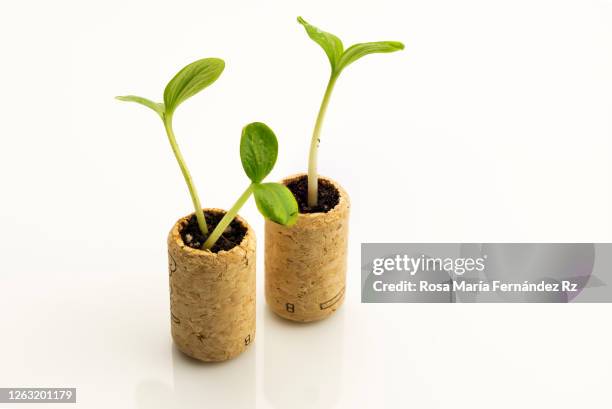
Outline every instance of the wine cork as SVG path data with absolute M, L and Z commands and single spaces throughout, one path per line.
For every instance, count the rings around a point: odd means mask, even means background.
M 222 361 L 230 359 L 240 354 L 254 341 L 256 325 L 255 315 L 256 295 L 256 243 L 254 231 L 239 215 L 236 220 L 244 225 L 247 231 L 241 243 L 228 251 L 213 252 L 191 248 L 185 245 L 180 234 L 183 227 L 188 223 L 190 215 L 179 220 L 171 230 L 168 239 L 171 322 L 172 337 L 179 350 L 192 357 L 204 361 Z M 207 212 L 224 212 L 219 209 L 206 209 Z
M 290 228 L 265 220 L 265 288 L 266 300 L 270 308 L 281 317 L 300 322 L 316 321 L 327 317 L 339 308 L 344 300 L 346 281 L 348 232 L 350 201 L 347 193 L 339 184 L 328 178 L 320 177 L 333 185 L 339 191 L 339 203 L 327 213 L 300 213 L 297 222 Z M 294 175 L 280 182 L 286 185 L 305 175 Z

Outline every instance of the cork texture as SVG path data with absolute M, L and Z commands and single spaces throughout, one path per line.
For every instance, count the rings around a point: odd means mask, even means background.
M 266 300 L 270 308 L 281 317 L 300 322 L 316 321 L 327 317 L 338 309 L 344 300 L 346 280 L 348 232 L 350 202 L 347 194 L 342 187 L 331 179 L 319 177 L 332 183 L 339 192 L 339 203 L 327 213 L 300 214 L 295 225 L 287 227 L 265 220 L 265 288 Z M 281 181 L 285 184 L 304 175 L 295 175 Z
M 254 231 L 241 217 L 236 219 L 247 227 L 247 232 L 240 245 L 230 250 L 216 253 L 191 248 L 184 244 L 180 234 L 181 230 L 187 223 L 190 215 L 179 220 L 171 230 L 168 239 L 171 322 L 172 337 L 179 350 L 192 357 L 204 361 L 222 361 L 230 359 L 240 354 L 254 341 L 256 325 L 256 241 Z M 206 209 L 206 211 L 223 212 L 218 209 Z

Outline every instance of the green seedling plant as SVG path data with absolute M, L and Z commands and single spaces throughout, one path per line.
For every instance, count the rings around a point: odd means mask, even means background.
M 388 53 L 403 50 L 404 46 L 401 42 L 393 41 L 385 41 L 361 43 L 354 44 L 345 50 L 342 42 L 337 36 L 321 30 L 305 21 L 302 17 L 298 17 L 298 21 L 304 28 L 309 37 L 323 49 L 329 60 L 331 68 L 331 73 L 318 113 L 313 132 L 310 146 L 308 166 L 308 206 L 313 207 L 317 205 L 318 199 L 318 181 L 317 160 L 322 126 L 333 89 L 340 74 L 349 65 L 368 54 L 381 53 Z
M 251 182 L 233 206 L 224 216 L 204 243 L 203 248 L 210 249 L 229 225 L 252 194 L 254 195 L 257 207 L 262 215 L 274 222 L 287 226 L 291 226 L 297 221 L 298 213 L 298 205 L 296 199 L 287 187 L 279 183 L 262 183 L 264 178 L 270 173 L 276 163 L 278 152 L 278 144 L 276 136 L 268 126 L 260 122 L 253 122 L 243 128 L 240 144 L 240 155 L 243 168 Z
M 206 58 L 194 62 L 186 66 L 175 75 L 165 87 L 162 104 L 142 97 L 131 95 L 115 97 L 119 100 L 138 103 L 155 111 L 161 119 L 173 152 L 189 190 L 194 208 L 198 226 L 204 236 L 208 236 L 203 246 L 204 250 L 212 248 L 222 234 L 236 216 L 249 197 L 254 194 L 257 206 L 263 216 L 277 223 L 289 226 L 297 221 L 298 209 L 297 202 L 289 190 L 283 185 L 276 183 L 261 183 L 275 165 L 278 152 L 278 142 L 273 132 L 267 125 L 258 122 L 252 123 L 243 128 L 240 146 L 240 154 L 243 167 L 251 182 L 247 188 L 210 234 L 199 197 L 190 172 L 177 143 L 172 124 L 174 112 L 180 104 L 215 82 L 224 70 L 225 64 L 223 60 L 216 58 Z

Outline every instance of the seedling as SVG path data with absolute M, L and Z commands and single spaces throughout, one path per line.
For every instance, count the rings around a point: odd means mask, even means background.
M 361 43 L 354 44 L 345 50 L 342 41 L 336 36 L 307 23 L 302 17 L 298 17 L 298 21 L 305 29 L 308 36 L 322 48 L 328 57 L 331 68 L 331 73 L 317 117 L 310 145 L 308 168 L 308 206 L 313 207 L 317 205 L 318 199 L 318 181 L 317 162 L 318 148 L 320 141 L 320 136 L 323 122 L 332 92 L 340 73 L 349 65 L 366 55 L 376 53 L 389 53 L 404 49 L 402 42 L 388 41 Z
M 279 183 L 262 183 L 263 179 L 270 173 L 276 163 L 278 151 L 278 144 L 276 136 L 268 126 L 260 122 L 253 122 L 243 128 L 240 144 L 240 155 L 243 168 L 251 183 L 228 212 L 224 216 L 204 243 L 203 248 L 210 249 L 229 225 L 252 194 L 254 194 L 257 207 L 262 215 L 274 222 L 287 226 L 291 226 L 296 222 L 298 215 L 298 205 L 296 199 L 287 187 Z
M 173 113 L 180 104 L 216 81 L 223 71 L 225 65 L 223 60 L 215 58 L 205 58 L 187 65 L 172 78 L 164 90 L 164 103 L 158 103 L 142 97 L 132 95 L 115 97 L 120 100 L 139 103 L 155 111 L 161 119 L 174 154 L 189 190 L 199 228 L 204 236 L 208 236 L 203 246 L 204 249 L 211 249 L 251 195 L 254 194 L 258 209 L 268 219 L 284 225 L 292 225 L 297 220 L 298 210 L 297 203 L 289 190 L 283 185 L 276 183 L 261 183 L 273 168 L 277 158 L 278 144 L 276 137 L 270 128 L 262 123 L 252 123 L 243 128 L 240 146 L 240 152 L 243 168 L 252 182 L 210 234 L 198 194 L 187 166 L 177 143 L 172 126 Z

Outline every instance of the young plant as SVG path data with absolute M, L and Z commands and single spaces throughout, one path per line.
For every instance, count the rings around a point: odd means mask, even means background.
M 221 74 L 224 68 L 224 61 L 214 58 L 207 58 L 191 63 L 178 72 L 165 88 L 163 104 L 132 95 L 115 97 L 120 100 L 139 103 L 153 110 L 160 116 L 173 151 L 188 187 L 192 200 L 198 225 L 203 235 L 207 238 L 203 246 L 204 250 L 212 248 L 250 196 L 254 194 L 257 206 L 263 216 L 277 223 L 289 226 L 296 222 L 298 214 L 298 206 L 296 200 L 287 187 L 277 183 L 261 183 L 274 167 L 278 152 L 277 138 L 269 127 L 262 123 L 252 123 L 243 128 L 240 146 L 240 154 L 243 167 L 251 182 L 247 188 L 210 234 L 208 229 L 199 197 L 191 176 L 177 143 L 172 126 L 172 120 L 175 109 L 184 101 L 213 83 Z
M 313 207 L 317 205 L 318 199 L 318 182 L 317 161 L 318 149 L 322 125 L 332 92 L 336 82 L 340 74 L 347 66 L 366 55 L 376 53 L 388 53 L 398 51 L 404 49 L 404 45 L 400 42 L 392 41 L 388 41 L 361 43 L 354 44 L 345 50 L 342 41 L 334 35 L 323 31 L 305 21 L 302 17 L 298 17 L 298 21 L 305 29 L 308 36 L 320 46 L 326 54 L 329 60 L 331 68 L 331 73 L 317 117 L 311 141 L 308 166 L 308 206 Z
M 268 126 L 259 122 L 255 122 L 243 127 L 240 145 L 240 155 L 243 168 L 251 183 L 228 212 L 224 216 L 204 243 L 203 248 L 210 250 L 252 194 L 254 194 L 257 207 L 262 215 L 274 222 L 287 226 L 291 226 L 296 222 L 298 215 L 298 205 L 296 199 L 287 187 L 279 183 L 262 183 L 263 179 L 270 173 L 276 163 L 278 151 L 278 144 L 276 136 Z
M 186 183 L 192 200 L 199 228 L 204 235 L 208 234 L 208 229 L 199 197 L 191 176 L 176 140 L 172 125 L 173 115 L 176 109 L 180 104 L 216 81 L 224 70 L 225 64 L 223 60 L 216 58 L 206 58 L 194 62 L 186 66 L 175 75 L 166 86 L 163 96 L 164 103 L 157 103 L 142 97 L 132 95 L 115 97 L 119 100 L 139 103 L 155 111 L 161 118 L 169 141 Z

